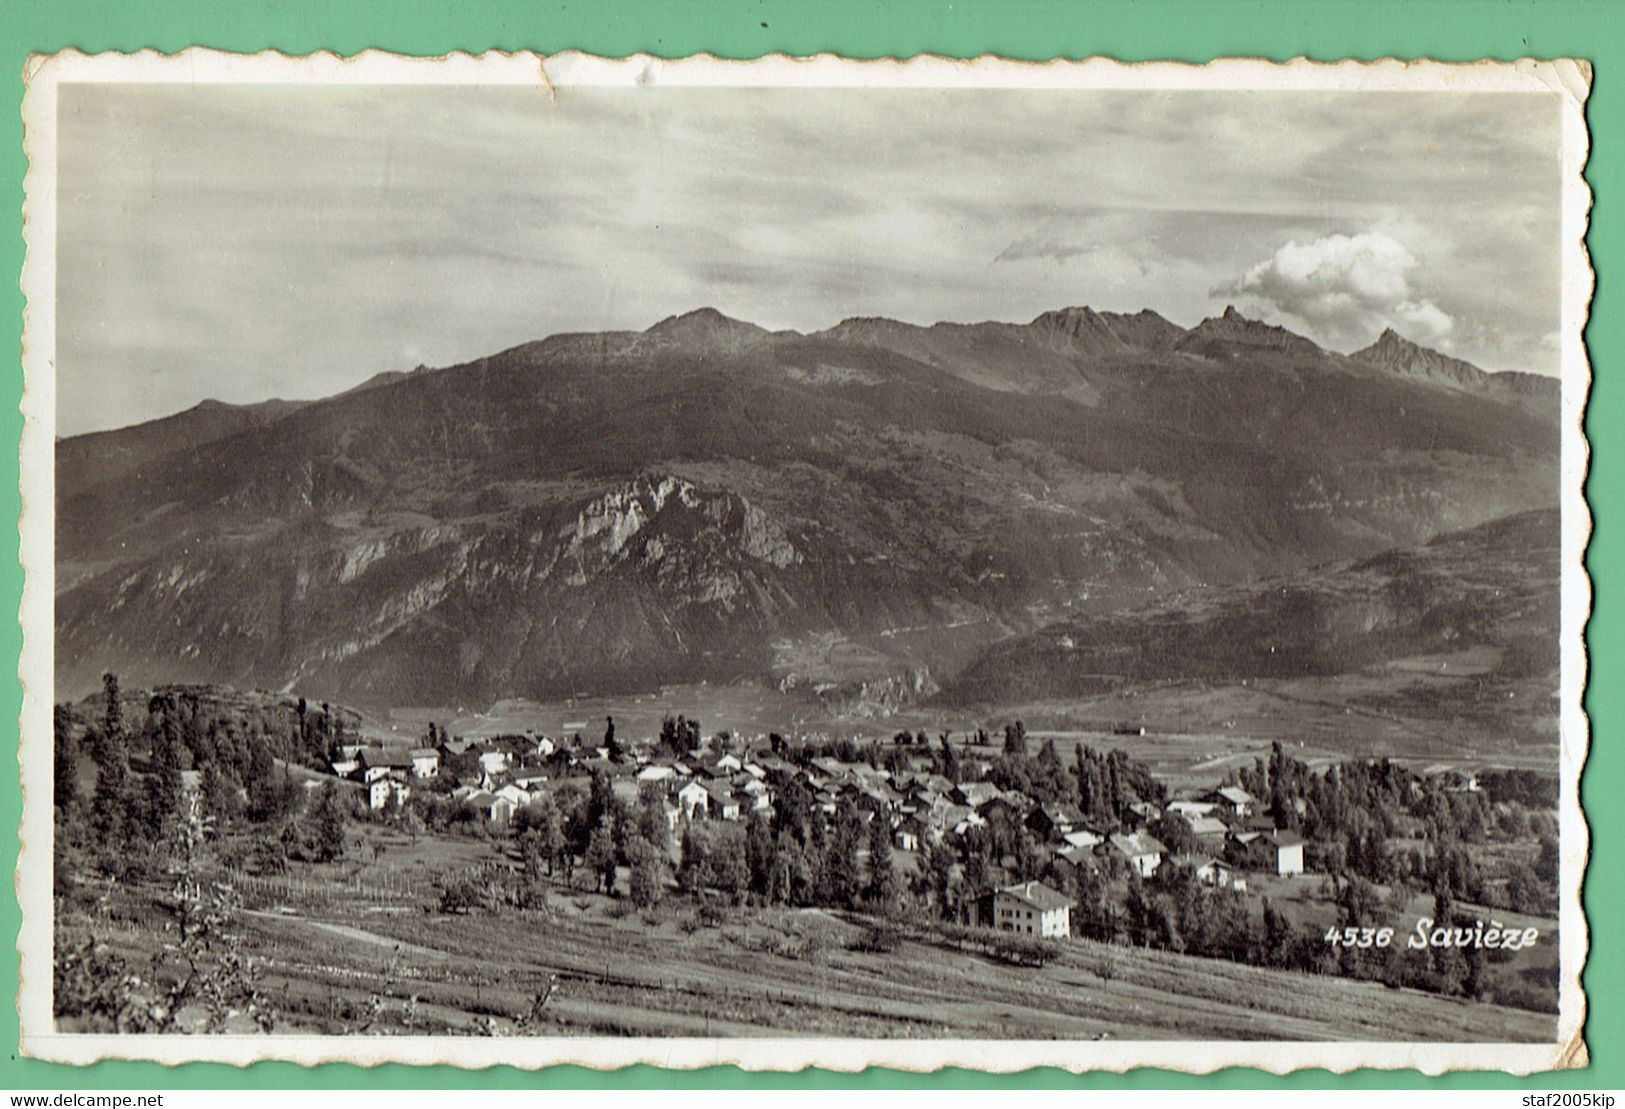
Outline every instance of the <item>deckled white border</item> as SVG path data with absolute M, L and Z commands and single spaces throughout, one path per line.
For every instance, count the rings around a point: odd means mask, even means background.
M 617 61 L 578 54 L 455 54 L 439 59 L 405 58 L 371 50 L 356 56 L 235 55 L 194 48 L 177 54 L 87 55 L 75 51 L 30 59 L 25 71 L 25 147 L 31 161 L 25 185 L 25 326 L 20 548 L 25 580 L 20 616 L 25 637 L 18 671 L 24 687 L 19 757 L 24 798 L 17 886 L 24 919 L 18 942 L 22 982 L 18 1002 L 24 1054 L 74 1064 L 109 1058 L 247 1063 L 259 1060 L 444 1063 L 475 1067 L 508 1064 L 531 1068 L 563 1063 L 609 1068 L 641 1063 L 680 1068 L 734 1063 L 748 1070 L 859 1069 L 874 1065 L 925 1071 L 953 1065 L 999 1073 L 1042 1066 L 1119 1071 L 1150 1065 L 1195 1073 L 1246 1065 L 1282 1074 L 1300 1068 L 1414 1068 L 1430 1075 L 1461 1068 L 1521 1072 L 1584 1064 L 1582 969 L 1589 940 L 1579 895 L 1589 844 L 1577 787 L 1589 737 L 1581 699 L 1587 674 L 1583 636 L 1592 591 L 1582 562 L 1591 524 L 1582 489 L 1589 451 L 1581 428 L 1591 375 L 1582 337 L 1594 282 L 1584 241 L 1592 196 L 1581 175 L 1589 147 L 1583 107 L 1592 82 L 1589 64 L 1575 61 L 1314 63 L 1229 59 L 1202 66 L 1174 63 L 1123 64 L 1107 59 L 1026 63 L 993 58 L 855 62 L 827 55 L 738 62 L 702 56 L 670 62 L 640 55 Z M 606 1038 L 546 1039 L 60 1035 L 52 1030 L 51 730 L 54 606 L 55 279 L 57 86 L 65 81 L 164 83 L 530 85 L 556 102 L 574 87 L 780 87 L 1190 90 L 1549 91 L 1561 94 L 1563 147 L 1561 764 L 1562 770 L 1559 1036 L 1555 1044 L 949 1041 L 628 1039 Z

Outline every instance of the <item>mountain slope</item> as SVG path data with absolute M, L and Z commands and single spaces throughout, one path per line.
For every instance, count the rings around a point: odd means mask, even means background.
M 1350 356 L 1351 360 L 1378 368 L 1395 375 L 1448 388 L 1482 392 L 1555 404 L 1558 398 L 1559 384 L 1555 378 L 1520 372 L 1488 373 L 1469 363 L 1418 345 L 1389 328 L 1384 330 L 1374 343 Z
M 65 692 L 90 687 L 108 667 L 135 681 L 223 681 L 270 688 L 298 687 L 365 705 L 643 688 L 660 681 L 762 677 L 774 646 L 834 635 L 867 645 L 885 672 L 942 674 L 977 647 L 1078 611 L 1104 612 L 1172 590 L 1236 582 L 1382 551 L 1556 501 L 1557 412 L 1386 373 L 1230 313 L 1185 332 L 1150 312 L 1124 317 L 1071 308 L 1022 324 L 914 326 L 858 319 L 818 334 L 772 333 L 703 309 L 638 332 L 555 336 L 464 365 L 406 375 L 188 443 L 152 424 L 126 431 L 146 460 L 138 466 L 59 468 L 57 677 Z M 85 457 L 82 443 L 66 440 L 58 458 Z

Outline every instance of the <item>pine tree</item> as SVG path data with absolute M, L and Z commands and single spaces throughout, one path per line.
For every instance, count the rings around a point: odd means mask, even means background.
M 766 820 L 760 812 L 752 812 L 746 827 L 745 851 L 750 890 L 765 902 L 771 899 L 772 893 L 776 849 Z
M 681 840 L 679 868 L 677 878 L 680 887 L 689 894 L 697 893 L 708 884 L 708 879 L 705 853 L 692 827 L 686 827 Z
M 607 820 L 602 820 L 592 829 L 583 863 L 601 885 L 605 893 L 613 893 L 616 874 L 616 854 L 612 827 Z
M 330 862 L 343 859 L 346 849 L 346 816 L 335 785 L 330 780 L 323 788 L 319 796 L 314 814 L 317 856 L 321 862 Z
M 664 896 L 669 864 L 666 854 L 653 848 L 647 841 L 639 840 L 635 848 L 629 879 L 629 893 L 634 905 L 641 909 L 655 906 Z
M 640 790 L 636 823 L 637 837 L 647 843 L 663 856 L 670 856 L 670 826 L 666 817 L 664 795 L 657 783 L 645 783 Z
M 893 864 L 892 847 L 888 819 L 882 814 L 877 813 L 870 823 L 868 840 L 869 856 L 868 884 L 865 893 L 866 899 L 884 914 L 889 914 L 896 909 L 897 893 L 897 882 Z
M 849 802 L 843 802 L 834 826 L 830 831 L 824 855 L 823 876 L 823 895 L 826 905 L 855 909 L 861 887 L 861 877 L 858 858 L 861 830 L 857 817 Z
M 537 833 L 542 854 L 548 863 L 548 876 L 554 876 L 557 865 L 568 848 L 559 811 L 552 796 L 545 795 L 533 807 L 533 826 Z
M 124 752 L 110 746 L 99 763 L 95 789 L 91 823 L 100 843 L 106 847 L 123 844 L 129 829 L 129 818 L 133 800 L 130 790 L 129 771 Z
M 78 744 L 73 732 L 70 710 L 67 705 L 57 705 L 53 712 L 53 799 L 58 816 L 64 815 L 74 806 L 78 798 L 77 764 Z
M 104 699 L 104 737 L 108 743 L 117 747 L 122 747 L 125 738 L 120 687 L 117 675 L 108 671 L 103 677 Z
M 172 697 L 155 698 L 160 718 L 152 737 L 151 758 L 151 773 L 147 779 L 145 823 L 149 843 L 158 843 L 166 834 L 167 827 L 179 809 L 182 789 L 181 747 L 179 729 L 174 718 L 177 711 Z

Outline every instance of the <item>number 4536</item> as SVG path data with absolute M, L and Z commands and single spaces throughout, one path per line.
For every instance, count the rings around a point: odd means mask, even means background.
M 1347 927 L 1343 928 L 1331 927 L 1325 934 L 1324 940 L 1330 947 L 1368 948 L 1385 948 L 1391 945 L 1394 935 L 1394 928 L 1388 927 L 1375 929 L 1369 928 Z

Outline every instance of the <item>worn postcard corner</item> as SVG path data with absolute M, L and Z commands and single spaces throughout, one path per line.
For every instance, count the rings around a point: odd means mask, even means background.
M 1476 1069 L 1523 1073 L 1586 1066 L 1582 881 L 1587 506 L 1588 62 L 1161 63 L 786 59 L 227 54 L 33 55 L 26 66 L 21 718 L 21 1049 L 44 1060 L 253 1061 L 939 1070 Z

